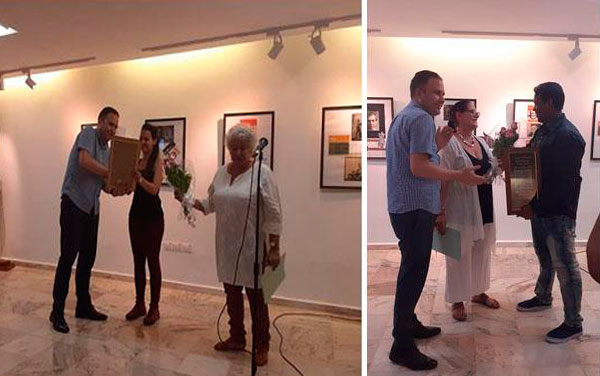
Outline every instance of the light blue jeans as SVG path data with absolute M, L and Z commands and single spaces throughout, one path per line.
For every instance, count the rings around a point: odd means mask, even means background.
M 540 263 L 540 271 L 535 290 L 536 298 L 545 303 L 549 303 L 553 300 L 551 294 L 555 274 L 557 275 L 564 304 L 565 323 L 572 327 L 581 327 L 583 319 L 580 314 L 582 293 L 582 281 L 576 256 L 574 243 L 576 221 L 568 216 L 554 216 L 556 217 L 541 218 L 537 217 L 531 219 L 532 233 L 535 251 Z

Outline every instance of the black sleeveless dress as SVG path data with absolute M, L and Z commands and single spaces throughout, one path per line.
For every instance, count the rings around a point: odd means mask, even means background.
M 479 200 L 483 224 L 493 223 L 493 203 L 492 184 L 483 184 L 477 186 Z M 482 159 L 478 159 L 469 153 L 465 151 L 469 157 L 474 167 L 475 166 L 481 166 L 474 174 L 482 176 L 490 169 L 491 165 L 488 155 L 480 141 L 476 139 L 480 145 L 482 152 Z
M 164 215 L 162 208 L 161 201 L 158 192 L 156 195 L 152 195 L 142 188 L 140 184 L 136 184 L 136 188 L 129 214 L 129 217 L 137 220 L 152 221 L 162 219 Z M 149 181 L 153 181 L 154 177 L 154 168 L 147 173 L 141 171 L 143 178 Z

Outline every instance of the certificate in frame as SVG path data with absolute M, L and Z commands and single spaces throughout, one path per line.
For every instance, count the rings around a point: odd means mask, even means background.
M 541 184 L 540 160 L 536 149 L 529 148 L 512 148 L 508 150 L 506 155 L 507 165 L 505 172 L 505 183 L 506 189 L 507 211 L 507 215 L 516 215 L 520 208 L 528 204 L 540 190 Z
M 140 142 L 136 139 L 114 136 L 111 143 L 109 162 L 109 174 L 107 182 L 107 189 L 127 190 L 135 189 L 135 182 L 132 174 L 136 169 L 140 154 Z

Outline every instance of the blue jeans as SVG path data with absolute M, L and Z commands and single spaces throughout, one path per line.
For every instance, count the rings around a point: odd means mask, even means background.
M 567 216 L 556 216 L 545 218 L 536 217 L 531 219 L 532 233 L 535 251 L 540 263 L 540 271 L 535 290 L 536 298 L 545 303 L 550 303 L 552 299 L 551 293 L 555 274 L 557 275 L 564 304 L 565 324 L 574 327 L 581 327 L 583 319 L 580 314 L 582 293 L 582 282 L 577 259 L 575 253 L 575 220 Z
M 429 267 L 432 243 L 435 215 L 424 210 L 417 210 L 400 214 L 390 213 L 390 220 L 396 236 L 399 240 L 398 244 L 402 255 L 401 264 L 398 275 L 394 309 L 394 321 L 393 331 L 394 343 L 391 351 L 396 352 L 410 349 L 415 347 L 412 331 L 416 324 L 417 320 L 414 310 L 419 299 L 425 283 Z

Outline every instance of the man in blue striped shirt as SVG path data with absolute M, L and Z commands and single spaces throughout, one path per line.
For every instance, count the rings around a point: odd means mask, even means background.
M 427 327 L 421 324 L 415 315 L 414 310 L 423 289 L 429 266 L 435 218 L 440 211 L 440 181 L 457 180 L 463 184 L 474 185 L 483 184 L 487 179 L 474 174 L 474 167 L 454 171 L 439 167 L 438 150 L 446 146 L 453 134 L 452 128 L 446 126 L 436 131 L 433 116 L 439 114 L 444 102 L 444 87 L 442 79 L 437 73 L 429 71 L 421 71 L 416 73 L 410 84 L 411 101 L 394 119 L 389 129 L 386 151 L 387 165 L 387 187 L 388 209 L 391 221 L 402 255 L 402 260 L 398 276 L 394 310 L 393 344 L 389 356 L 391 361 L 414 370 L 434 369 L 438 362 L 421 353 L 415 345 L 414 338 L 428 338 L 440 333 L 441 329 L 437 327 Z

